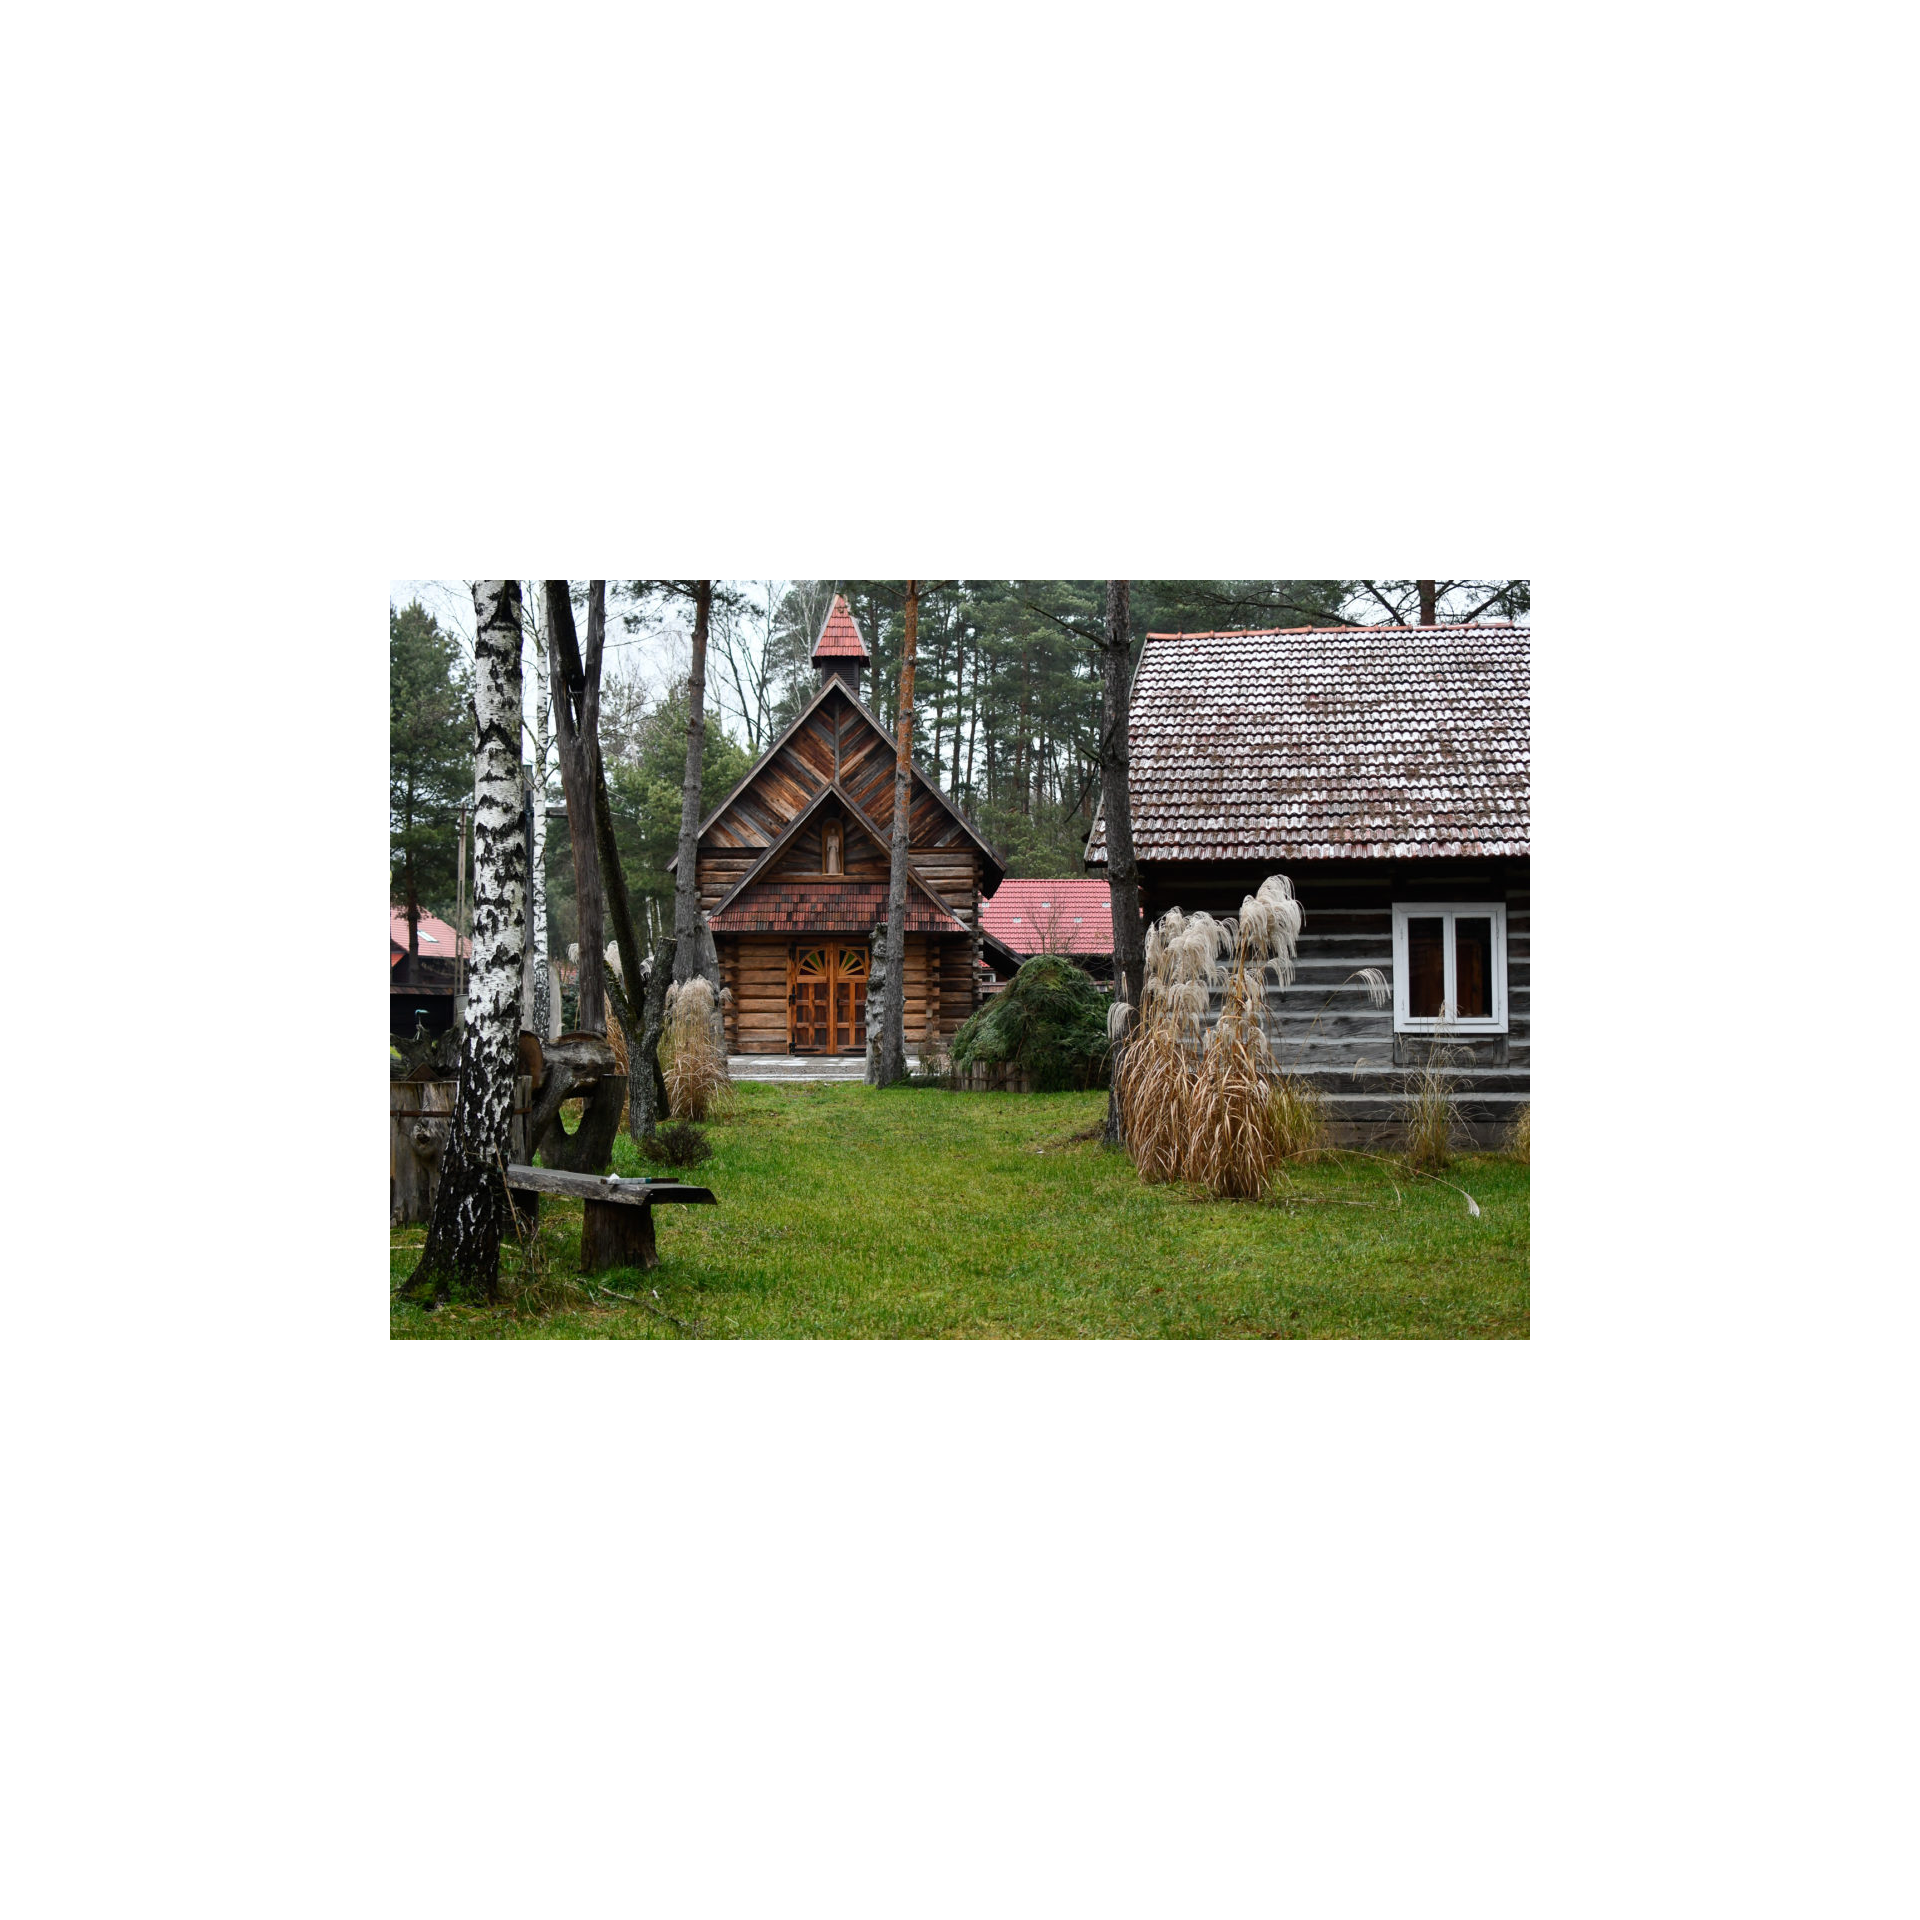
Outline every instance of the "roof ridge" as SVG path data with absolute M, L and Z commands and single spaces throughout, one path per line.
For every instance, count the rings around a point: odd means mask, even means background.
M 1359 634 L 1395 634 L 1408 635 L 1428 633 L 1472 632 L 1530 633 L 1530 623 L 1507 621 L 1471 621 L 1452 623 L 1435 623 L 1429 626 L 1404 626 L 1396 624 L 1306 626 L 1208 630 L 1149 630 L 1146 639 L 1225 638 L 1258 637 L 1302 633 Z

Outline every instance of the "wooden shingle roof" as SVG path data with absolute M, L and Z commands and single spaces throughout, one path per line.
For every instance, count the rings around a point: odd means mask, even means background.
M 712 913 L 709 924 L 714 934 L 843 932 L 864 935 L 886 918 L 888 887 L 885 882 L 767 880 L 744 888 L 729 905 Z M 966 934 L 970 929 L 930 897 L 923 887 L 909 886 L 905 914 L 907 932 Z
M 1133 683 L 1129 747 L 1135 852 L 1142 861 L 1521 856 L 1529 853 L 1529 628 L 1475 623 L 1456 627 L 1323 628 L 1148 635 Z M 1097 819 L 1086 850 L 1089 863 L 1105 865 L 1104 822 Z

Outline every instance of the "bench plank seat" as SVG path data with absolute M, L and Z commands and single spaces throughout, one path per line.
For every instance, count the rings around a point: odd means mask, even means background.
M 675 1203 L 718 1204 L 712 1190 L 671 1179 L 637 1178 L 584 1174 L 511 1163 L 505 1170 L 509 1188 L 614 1204 L 630 1205 Z
M 584 1274 L 619 1267 L 650 1269 L 659 1265 L 652 1211 L 657 1204 L 718 1204 L 712 1190 L 671 1179 L 601 1176 L 514 1164 L 505 1169 L 507 1186 L 512 1191 L 554 1195 L 585 1200 L 580 1271 Z

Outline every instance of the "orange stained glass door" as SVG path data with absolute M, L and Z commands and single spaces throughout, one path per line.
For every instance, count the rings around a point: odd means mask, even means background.
M 830 1009 L 833 950 L 827 947 L 803 948 L 796 957 L 794 985 L 790 995 L 790 1042 L 793 1052 L 824 1052 L 831 1049 Z
M 843 947 L 836 948 L 833 987 L 833 1049 L 838 1052 L 864 1052 L 866 1045 L 866 1007 L 868 951 L 865 947 Z
M 798 949 L 793 964 L 793 985 L 790 994 L 790 1043 L 794 1052 L 863 1052 L 866 1044 L 866 990 L 869 959 L 867 947 L 831 944 Z

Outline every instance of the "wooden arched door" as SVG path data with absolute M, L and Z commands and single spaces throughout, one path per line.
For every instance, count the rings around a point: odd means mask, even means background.
M 797 1053 L 861 1053 L 866 1047 L 866 991 L 870 957 L 866 945 L 823 944 L 797 947 L 791 966 L 790 1015 L 790 1048 Z

